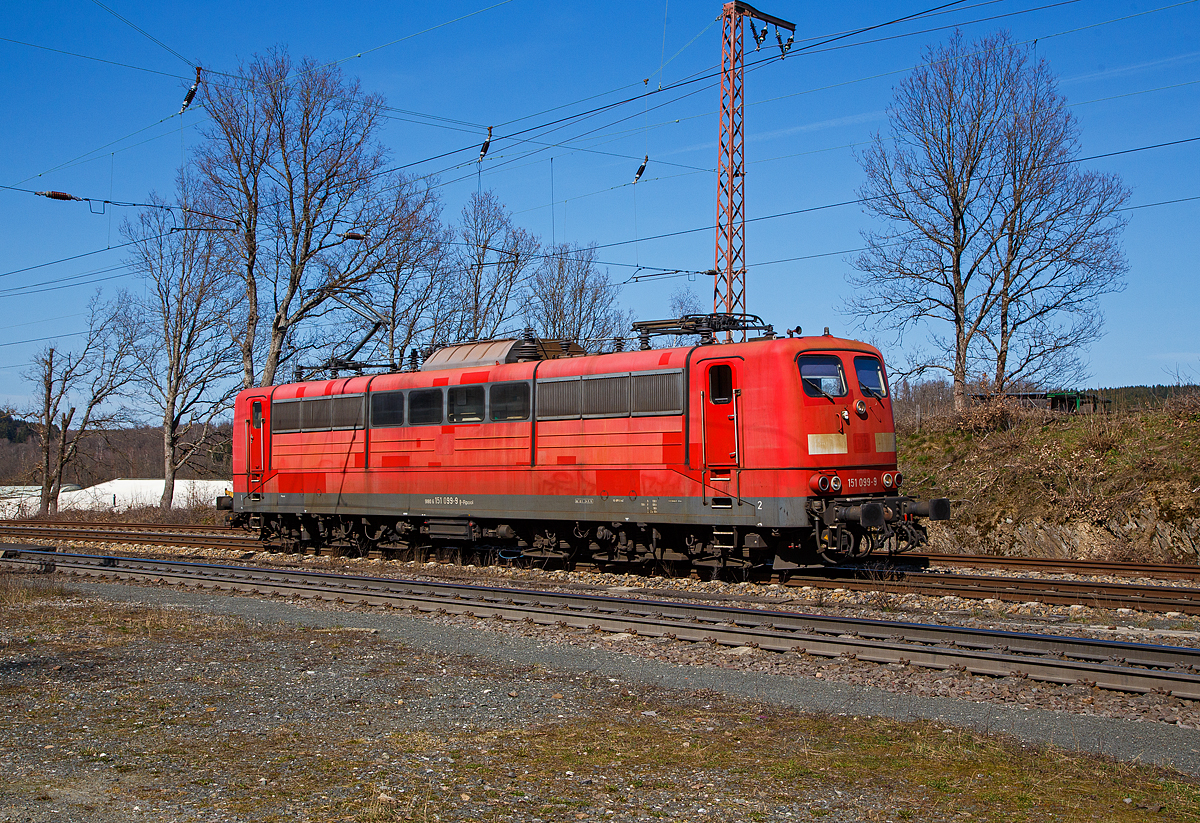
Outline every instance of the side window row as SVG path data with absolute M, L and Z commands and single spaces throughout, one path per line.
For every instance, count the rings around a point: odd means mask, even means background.
M 452 423 L 482 422 L 488 418 L 486 398 L 490 394 L 490 419 L 496 422 L 528 419 L 530 414 L 530 388 L 527 382 L 493 384 L 486 392 L 484 386 L 475 385 L 428 389 L 376 392 L 370 395 L 370 426 L 375 428 Z M 272 404 L 271 430 L 277 432 L 322 431 L 363 428 L 365 423 L 364 394 L 294 401 L 277 401 Z
M 551 378 L 537 381 L 538 420 L 549 420 L 682 414 L 684 406 L 683 370 L 673 371 Z M 369 425 L 373 428 L 530 420 L 531 411 L 531 382 L 523 381 L 483 385 L 465 385 L 436 388 L 372 392 L 370 396 Z M 272 402 L 271 430 L 277 432 L 323 431 L 362 428 L 367 423 L 364 394 Z

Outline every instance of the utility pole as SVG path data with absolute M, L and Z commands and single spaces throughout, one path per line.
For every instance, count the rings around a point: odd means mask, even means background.
M 724 5 L 722 14 L 723 38 L 719 156 L 717 169 L 718 195 L 714 275 L 714 313 L 746 314 L 746 281 L 744 188 L 743 67 L 743 19 L 749 16 L 756 51 L 766 37 L 768 24 L 775 27 L 782 58 L 789 50 L 794 38 L 794 24 L 761 12 L 741 0 L 734 0 Z M 754 19 L 765 23 L 761 35 L 755 27 Z M 779 32 L 785 28 L 790 34 L 785 45 Z M 732 341 L 732 334 L 726 331 L 726 342 Z

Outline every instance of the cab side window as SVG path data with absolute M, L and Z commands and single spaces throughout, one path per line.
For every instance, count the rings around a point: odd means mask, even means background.
M 396 427 L 403 426 L 405 421 L 404 406 L 404 391 L 390 391 L 388 392 L 376 392 L 371 394 L 371 427 Z
M 491 420 L 497 421 L 527 420 L 529 416 L 530 410 L 530 388 L 527 382 L 497 384 L 490 387 L 491 410 Z
M 709 369 L 709 387 L 711 403 L 720 404 L 732 402 L 734 393 L 732 367 L 726 364 L 716 364 Z
M 448 421 L 453 423 L 483 422 L 485 412 L 485 391 L 483 385 L 454 387 L 447 390 L 448 410 Z

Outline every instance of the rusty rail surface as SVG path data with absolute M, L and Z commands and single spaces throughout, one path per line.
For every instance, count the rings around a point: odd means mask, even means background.
M 0 519 L 0 529 L 12 527 L 17 528 L 34 526 L 52 528 L 67 528 L 101 530 L 131 530 L 158 531 L 227 533 L 236 531 L 230 527 L 211 524 L 177 524 L 65 520 L 56 520 L 26 519 L 8 520 Z
M 263 546 L 259 540 L 239 530 L 213 526 L 183 526 L 156 524 L 121 524 L 33 521 L 0 521 L 0 538 L 37 539 L 64 541 L 99 542 L 202 548 L 224 548 L 247 551 L 259 549 Z
M 961 598 L 990 599 L 1008 602 L 1036 602 L 1053 605 L 1081 605 L 1102 609 L 1128 608 L 1149 611 L 1200 614 L 1200 588 L 1048 578 L 1000 577 L 923 571 L 912 573 L 890 568 L 867 568 L 839 567 L 815 571 L 807 570 L 791 575 L 787 581 L 788 586 L 878 592 L 896 594 L 917 594 L 930 597 L 956 596 Z
M 906 553 L 891 559 L 896 566 L 914 566 L 925 567 L 934 565 L 1058 572 L 1092 575 L 1106 575 L 1163 579 L 1200 579 L 1200 565 L 1166 564 L 1155 564 L 1131 562 L 1078 560 L 1040 557 L 1017 557 L 920 553 Z

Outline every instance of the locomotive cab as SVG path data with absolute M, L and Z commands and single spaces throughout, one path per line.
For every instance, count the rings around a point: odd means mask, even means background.
M 798 422 L 805 435 L 810 472 L 807 484 L 812 495 L 807 507 L 814 524 L 813 536 L 817 553 L 827 562 L 857 559 L 877 550 L 893 554 L 904 546 L 922 544 L 926 538 L 911 502 L 899 493 L 903 477 L 896 467 L 896 440 L 890 394 L 883 362 L 878 353 L 855 341 L 836 341 L 817 338 L 817 347 L 804 349 L 794 357 L 801 390 L 801 405 Z

